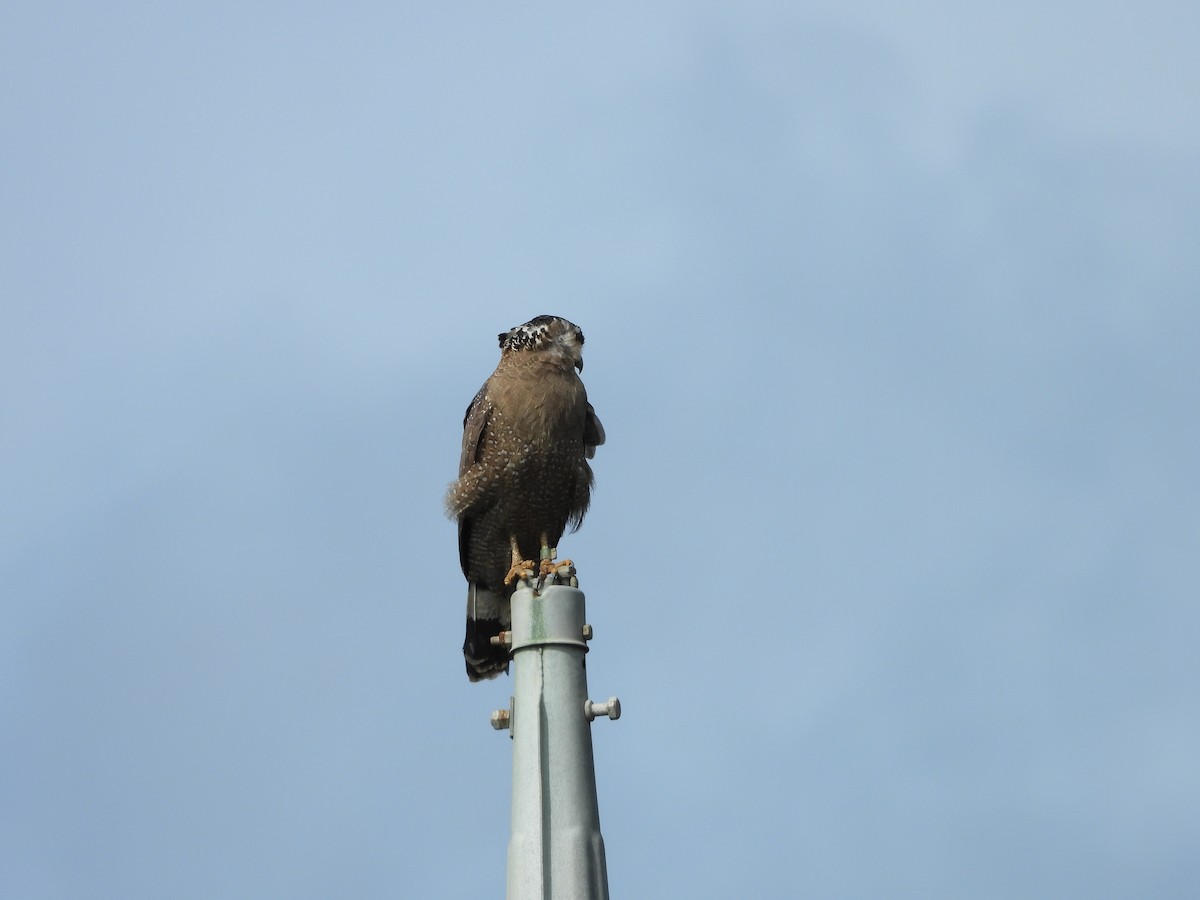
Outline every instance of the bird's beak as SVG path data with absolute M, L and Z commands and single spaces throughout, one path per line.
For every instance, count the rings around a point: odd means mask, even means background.
M 582 356 L 575 361 L 575 367 L 580 374 L 583 370 L 584 362 L 583 364 Z

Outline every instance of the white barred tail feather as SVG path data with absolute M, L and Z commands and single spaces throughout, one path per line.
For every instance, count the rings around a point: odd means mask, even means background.
M 510 600 L 472 582 L 468 587 L 466 629 L 463 651 L 468 678 L 472 682 L 493 678 L 508 671 L 509 663 L 508 647 L 492 645 L 491 638 L 510 628 Z

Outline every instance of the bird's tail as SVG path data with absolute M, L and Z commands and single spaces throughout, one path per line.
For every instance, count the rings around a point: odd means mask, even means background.
M 508 671 L 509 657 L 508 648 L 491 644 L 491 638 L 508 629 L 510 625 L 510 600 L 480 585 L 472 583 L 468 587 L 466 633 L 463 650 L 468 678 L 473 682 L 494 677 Z

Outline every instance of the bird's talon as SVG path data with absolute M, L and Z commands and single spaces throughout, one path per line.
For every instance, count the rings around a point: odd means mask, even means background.
M 533 577 L 535 570 L 533 561 L 528 560 L 520 560 L 513 563 L 504 580 L 506 586 L 511 584 L 515 581 L 527 581 Z
M 575 580 L 573 576 L 577 573 L 570 559 L 561 561 L 543 561 L 541 577 L 539 581 L 539 586 L 548 580 L 550 584 L 570 583 Z M 577 583 L 570 586 L 577 586 Z M 547 566 L 547 562 L 552 563 Z

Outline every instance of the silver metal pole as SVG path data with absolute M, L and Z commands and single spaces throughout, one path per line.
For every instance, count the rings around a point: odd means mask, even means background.
M 597 716 L 620 717 L 620 703 L 615 697 L 603 704 L 588 701 L 584 659 L 591 630 L 585 623 L 584 593 L 577 588 L 554 584 L 538 593 L 526 586 L 513 593 L 511 645 L 514 686 L 512 710 L 493 713 L 493 726 L 509 728 L 513 743 L 513 783 L 511 836 L 508 853 L 507 900 L 609 900 L 604 845 L 600 831 L 590 723 Z

